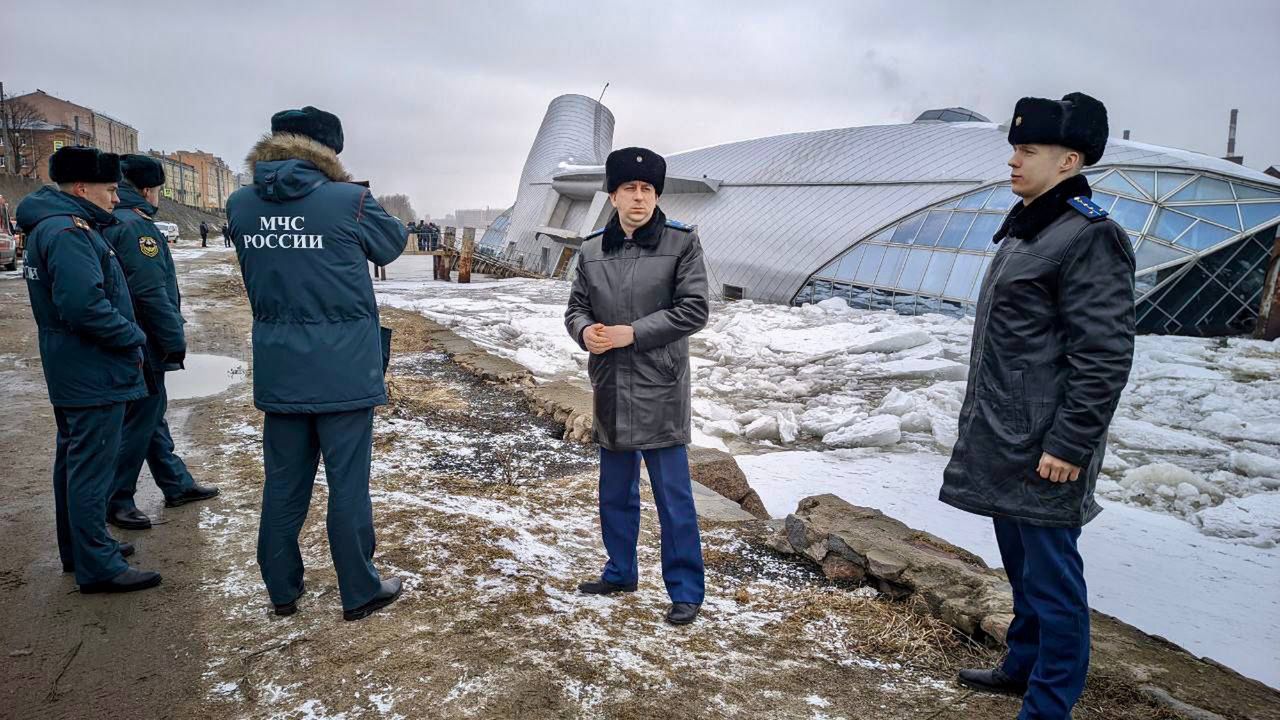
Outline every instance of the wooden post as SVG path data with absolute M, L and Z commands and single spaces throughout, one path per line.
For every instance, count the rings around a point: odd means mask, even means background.
M 474 250 L 475 237 L 475 228 L 471 227 L 464 227 L 463 233 L 459 263 L 458 268 L 458 283 L 469 283 L 471 274 Z
M 446 226 L 443 232 L 439 249 L 435 259 L 437 271 L 436 279 L 447 282 L 451 280 L 452 256 L 456 243 L 456 227 Z
M 1273 247 L 1271 261 L 1264 277 L 1263 291 L 1260 301 L 1260 315 L 1255 333 L 1256 338 L 1264 340 L 1274 340 L 1280 336 L 1280 234 L 1278 234 Z

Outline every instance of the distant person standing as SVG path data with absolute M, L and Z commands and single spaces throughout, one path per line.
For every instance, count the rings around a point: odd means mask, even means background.
M 1013 206 L 993 240 L 999 247 L 982 283 L 974 326 L 967 390 L 959 417 L 959 437 L 944 473 L 940 500 L 962 510 L 993 518 L 995 536 L 1013 594 L 1014 618 L 1007 631 L 1008 654 L 998 668 L 960 670 L 959 683 L 974 689 L 1023 696 L 1019 720 L 1067 720 L 1085 685 L 1090 653 L 1090 616 L 1082 558 L 1076 546 L 1083 527 L 1101 511 L 1093 493 L 1104 457 L 1109 425 L 1131 371 L 1135 336 L 1134 255 L 1125 231 L 1091 200 L 1092 191 L 1081 169 L 1099 162 L 1107 147 L 1108 123 L 1105 106 L 1088 95 L 1072 93 L 1059 100 L 1026 97 L 1017 102 L 1009 127 L 1011 190 L 1023 200 Z
M 232 247 L 230 228 L 227 223 L 223 221 L 221 228 L 221 233 L 224 239 L 224 247 L 228 248 Z
M 199 231 L 201 236 L 202 243 L 202 247 L 207 247 L 207 239 L 209 232 L 209 228 L 208 224 L 204 221 L 202 221 L 199 227 Z
M 81 593 L 126 592 L 154 587 L 162 581 L 158 573 L 131 568 L 123 558 L 133 553 L 133 545 L 118 542 L 107 533 L 105 519 L 108 496 L 112 490 L 127 404 L 149 395 L 142 371 L 146 336 L 136 322 L 125 274 L 100 229 L 118 222 L 112 213 L 121 176 L 118 156 L 83 147 L 62 147 L 49 158 L 49 176 L 56 186 L 45 186 L 27 196 L 17 207 L 17 221 L 29 237 L 24 256 L 24 274 L 38 331 L 41 362 L 57 426 L 53 482 L 58 544 L 63 572 L 73 572 Z
M 307 514 L 320 455 L 324 457 L 328 488 L 327 531 L 345 620 L 359 620 L 397 600 L 401 592 L 401 579 L 382 580 L 373 563 L 375 536 L 369 487 L 374 406 L 388 402 L 384 379 L 390 352 L 390 329 L 380 329 L 378 308 L 366 262 L 386 266 L 404 252 L 408 238 L 405 227 L 381 207 L 368 188 L 353 182 L 337 157 L 344 147 L 340 119 L 314 107 L 278 112 L 271 118 L 271 133 L 258 142 L 246 158 L 255 184 L 235 191 L 227 203 L 233 240 L 253 314 L 254 405 L 265 413 L 263 444 L 265 476 L 258 541 L 258 564 L 277 615 L 293 614 L 303 590 L 304 567 L 297 539 Z
M 637 545 L 640 522 L 640 460 L 648 470 L 660 522 L 662 574 L 672 604 L 665 620 L 679 626 L 695 621 L 704 598 L 704 565 L 687 453 L 691 437 L 689 336 L 706 326 L 709 312 L 707 277 L 700 243 L 694 228 L 667 218 L 657 204 L 665 183 L 666 163 L 660 155 L 639 147 L 611 152 L 606 161 L 606 186 L 615 210 L 606 227 L 584 238 L 580 264 L 565 314 L 565 326 L 573 340 L 590 353 L 588 367 L 594 400 L 593 440 L 600 445 L 599 507 L 602 537 L 608 558 L 598 578 L 579 584 L 580 593 L 604 595 L 636 591 L 638 579 Z

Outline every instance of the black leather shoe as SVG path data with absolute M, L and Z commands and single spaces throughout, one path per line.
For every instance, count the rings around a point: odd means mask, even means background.
M 161 583 L 161 574 L 154 572 L 130 568 L 120 574 L 107 581 L 79 585 L 79 592 L 83 594 L 106 593 L 123 593 L 143 590 L 155 587 Z
M 394 602 L 402 594 L 402 582 L 400 578 L 381 581 L 381 588 L 378 594 L 366 604 L 352 610 L 345 610 L 342 617 L 347 621 L 354 621 L 362 619 L 387 606 Z
M 305 582 L 300 587 L 297 594 L 293 600 L 284 604 L 274 605 L 274 614 L 278 616 L 289 616 L 297 612 L 297 601 L 305 592 Z
M 152 525 L 150 518 L 135 507 L 127 509 L 108 511 L 107 522 L 116 527 L 124 529 L 137 530 L 151 529 Z
M 961 669 L 958 674 L 958 680 L 961 685 L 978 691 L 1019 696 L 1023 696 L 1027 688 L 1027 683 L 1018 681 L 998 668 L 994 669 Z
M 692 623 L 696 618 L 699 612 L 700 605 L 692 603 L 687 603 L 677 602 L 672 604 L 670 609 L 666 616 L 666 621 L 674 625 L 684 625 Z
M 133 542 L 122 542 L 120 545 L 120 557 L 127 557 L 133 555 Z M 63 573 L 74 573 L 76 570 L 76 565 L 67 565 L 63 564 Z
M 635 592 L 638 584 L 634 583 L 627 585 L 614 584 L 602 578 L 597 580 L 585 582 L 578 585 L 578 591 L 584 594 L 607 595 L 620 592 Z
M 176 507 L 193 502 L 209 499 L 217 496 L 220 492 L 218 488 L 210 486 L 203 486 L 198 483 L 173 498 L 165 498 L 165 507 Z

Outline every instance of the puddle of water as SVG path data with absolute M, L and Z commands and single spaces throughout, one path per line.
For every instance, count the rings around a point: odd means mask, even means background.
M 186 356 L 184 370 L 166 373 L 165 380 L 169 400 L 179 400 L 202 397 L 218 394 L 235 384 L 244 380 L 246 367 L 245 363 L 234 358 L 216 355 L 196 354 Z

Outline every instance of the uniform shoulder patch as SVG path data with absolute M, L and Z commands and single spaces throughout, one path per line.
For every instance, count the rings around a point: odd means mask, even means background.
M 1098 221 L 1106 218 L 1109 214 L 1088 197 L 1082 195 L 1073 197 L 1068 200 L 1068 204 L 1075 210 L 1086 217 L 1091 221 Z
M 135 208 L 132 209 L 140 216 L 145 219 L 150 221 L 154 219 L 150 216 L 140 208 Z
M 667 219 L 665 224 L 668 227 L 688 232 L 692 232 L 693 227 L 677 220 Z
M 159 245 L 155 239 L 149 236 L 143 236 L 139 238 L 139 248 L 143 255 L 150 258 L 155 258 L 159 253 Z
M 77 216 L 71 216 L 72 221 L 75 227 L 84 230 L 91 230 L 89 223 L 83 219 Z

